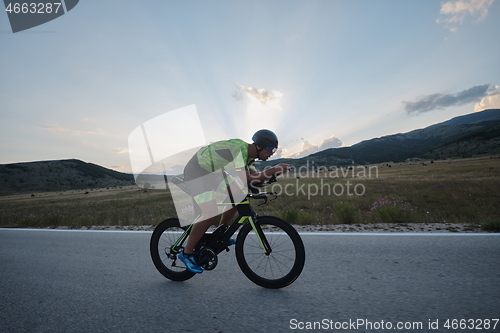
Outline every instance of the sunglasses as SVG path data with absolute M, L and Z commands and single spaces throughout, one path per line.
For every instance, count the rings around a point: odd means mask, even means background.
M 276 152 L 277 148 L 278 147 L 276 147 L 270 143 L 268 142 L 266 142 L 265 147 L 265 149 L 269 152 L 273 154 Z

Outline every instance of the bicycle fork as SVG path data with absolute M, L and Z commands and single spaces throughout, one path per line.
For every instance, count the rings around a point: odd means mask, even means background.
M 272 251 L 271 247 L 265 235 L 262 230 L 261 226 L 256 224 L 252 216 L 248 216 L 249 222 L 263 250 L 265 255 L 270 255 Z

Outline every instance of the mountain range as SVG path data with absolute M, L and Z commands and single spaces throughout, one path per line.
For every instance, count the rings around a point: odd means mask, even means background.
M 399 162 L 414 158 L 439 159 L 469 157 L 480 154 L 500 154 L 500 109 L 492 109 L 453 118 L 447 121 L 409 132 L 390 135 L 363 141 L 350 147 L 331 148 L 297 159 L 276 159 L 269 161 L 257 161 L 255 166 L 260 169 L 280 163 L 287 163 L 296 168 L 305 166 L 309 169 L 321 166 L 329 167 L 373 164 L 387 162 Z M 75 159 L 66 160 L 44 161 L 7 164 L 0 165 L 0 196 L 21 193 L 30 193 L 55 191 L 78 190 L 84 191 L 99 188 L 117 187 L 135 185 L 133 174 L 117 172 L 95 164 L 85 162 Z
M 311 166 L 344 166 L 356 164 L 361 165 L 389 162 L 400 162 L 412 158 L 430 156 L 433 151 L 435 158 L 446 158 L 469 157 L 473 155 L 491 153 L 500 153 L 500 109 L 491 109 L 453 118 L 447 121 L 405 133 L 390 135 L 363 141 L 350 147 L 331 148 L 297 159 L 281 159 L 255 163 L 259 169 L 279 163 L 287 163 L 295 167 L 306 165 Z
M 128 186 L 135 184 L 133 175 L 131 174 L 114 171 L 92 163 L 88 163 L 75 159 L 59 160 L 6 164 L 0 165 L 0 196 L 5 195 L 28 193 L 76 190 L 86 191 L 101 188 Z

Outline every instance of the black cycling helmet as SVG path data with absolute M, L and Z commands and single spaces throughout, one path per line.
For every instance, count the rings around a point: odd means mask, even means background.
M 261 159 L 260 153 L 264 148 L 272 154 L 276 152 L 278 145 L 278 139 L 275 133 L 267 129 L 263 129 L 258 131 L 253 135 L 252 139 L 254 144 L 257 151 L 258 158 Z
M 275 133 L 271 131 L 266 129 L 263 129 L 258 131 L 253 135 L 252 139 L 255 144 L 262 148 L 266 148 L 270 147 L 277 148 L 278 146 L 278 139 Z

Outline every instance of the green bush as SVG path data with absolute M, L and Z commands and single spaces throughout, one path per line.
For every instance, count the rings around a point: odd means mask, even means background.
M 347 203 L 339 202 L 334 204 L 334 211 L 340 222 L 341 223 L 347 224 L 351 224 L 356 222 L 359 214 L 359 210 L 353 205 Z
M 486 221 L 482 223 L 482 229 L 486 231 L 500 232 L 500 219 L 489 219 L 491 220 L 486 220 Z
M 299 224 L 301 225 L 314 224 L 314 217 L 312 214 L 302 210 L 300 210 L 296 208 L 292 208 L 280 212 L 278 213 L 279 217 L 288 222 L 292 224 Z
M 391 223 L 407 223 L 410 219 L 411 210 L 411 206 L 409 203 L 392 198 L 388 198 L 387 196 L 374 202 L 370 208 L 369 214 L 372 219 L 376 222 Z

